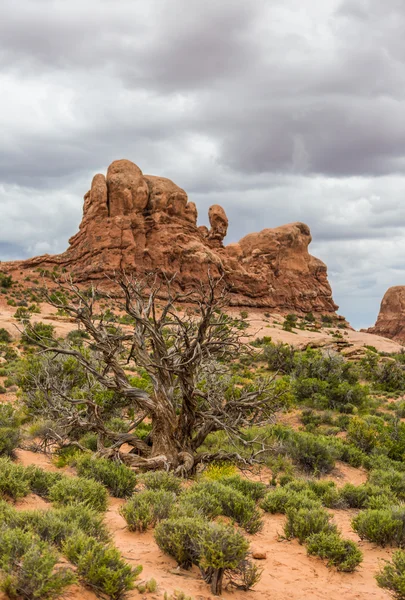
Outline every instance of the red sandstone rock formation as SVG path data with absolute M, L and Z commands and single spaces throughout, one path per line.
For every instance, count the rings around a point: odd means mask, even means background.
M 382 300 L 379 314 L 375 326 L 368 329 L 367 332 L 375 334 L 392 339 L 400 343 L 405 343 L 405 286 L 395 286 L 388 289 Z
M 75 279 L 82 282 L 98 280 L 121 269 L 141 274 L 159 269 L 171 274 L 177 273 L 177 280 L 181 286 L 206 278 L 208 267 L 213 271 L 223 272 L 231 290 L 230 297 L 232 305 L 273 308 L 294 312 L 334 312 L 337 308 L 333 301 L 325 264 L 307 252 L 311 237 L 309 228 L 304 223 L 295 223 L 250 234 L 239 241 L 224 247 L 223 240 L 227 232 L 228 220 L 223 209 L 216 205 L 209 209 L 210 231 L 205 227 L 197 227 L 197 210 L 194 203 L 188 201 L 186 192 L 166 178 L 144 175 L 137 166 L 127 160 L 117 160 L 109 166 L 106 177 L 98 173 L 93 179 L 90 191 L 84 197 L 84 210 L 79 232 L 69 240 L 70 246 L 63 254 L 55 256 L 44 255 L 18 264 L 18 268 L 52 267 L 59 266 L 72 273 Z

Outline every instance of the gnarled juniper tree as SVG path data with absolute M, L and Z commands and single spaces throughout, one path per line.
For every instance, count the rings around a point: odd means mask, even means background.
M 241 324 L 223 312 L 228 303 L 223 279 L 208 276 L 208 282 L 179 293 L 174 280 L 163 276 L 141 279 L 120 274 L 116 281 L 121 292 L 113 298 L 115 308 L 120 311 L 122 326 L 118 327 L 106 318 L 111 311 L 96 315 L 96 290 L 86 294 L 73 284 L 60 285 L 59 293 L 48 295 L 49 302 L 76 320 L 83 334 L 79 345 L 68 341 L 55 342 L 36 336 L 36 343 L 42 348 L 20 379 L 27 403 L 32 413 L 46 420 L 44 435 L 48 442 L 61 446 L 75 443 L 75 432 L 92 432 L 98 436 L 98 455 L 114 457 L 135 468 L 148 469 L 164 468 L 185 475 L 194 470 L 198 463 L 220 458 L 238 460 L 237 454 L 198 452 L 210 433 L 224 429 L 231 436 L 239 437 L 244 427 L 268 423 L 283 404 L 285 393 L 277 384 L 275 377 L 258 379 L 251 385 L 232 385 L 230 366 L 243 350 Z M 127 417 L 127 430 L 118 432 L 108 427 L 109 419 L 118 409 Z M 145 389 L 135 386 L 129 371 L 131 367 L 147 374 L 150 385 Z M 136 432 L 142 422 L 151 425 L 150 433 L 142 439 Z M 34 335 L 29 326 L 24 335 Z

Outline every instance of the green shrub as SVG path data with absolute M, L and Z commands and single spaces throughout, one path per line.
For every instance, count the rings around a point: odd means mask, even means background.
M 383 488 L 367 483 L 359 486 L 355 486 L 351 484 L 345 484 L 340 492 L 343 501 L 346 506 L 350 508 L 384 508 L 398 503 L 398 500 L 394 493 L 388 488 Z
M 124 465 L 105 459 L 100 458 L 96 459 L 87 453 L 76 458 L 74 463 L 77 469 L 78 475 L 98 481 L 104 484 L 109 490 L 113 496 L 123 498 L 130 496 L 133 492 L 136 482 L 136 475 L 131 469 Z
M 77 573 L 85 582 L 89 586 L 93 588 L 99 593 L 101 592 L 112 600 L 118 600 L 122 599 L 127 591 L 134 588 L 134 581 L 141 571 L 143 567 L 137 567 L 134 569 L 123 561 L 117 549 L 110 545 L 106 545 L 80 532 L 67 539 L 63 545 L 63 552 L 67 557 L 77 568 Z
M 321 508 L 321 501 L 316 496 L 314 492 L 307 487 L 296 492 L 288 483 L 286 486 L 277 488 L 267 494 L 260 505 L 266 512 L 275 513 L 285 513 L 290 509 L 307 508 Z
M 405 500 L 405 473 L 402 473 L 393 469 L 377 469 L 371 471 L 369 475 L 368 482 L 377 486 L 391 489 L 394 494 L 401 500 Z
M 168 518 L 175 501 L 175 493 L 161 489 L 159 490 L 146 490 L 136 494 L 121 508 L 120 513 L 125 519 L 130 531 L 144 531 L 150 526 L 154 526 L 158 521 Z
M 389 545 L 397 546 L 401 547 L 405 545 L 405 507 L 392 507 L 384 509 L 368 509 L 359 513 L 352 521 L 352 526 L 361 539 L 366 539 L 383 547 Z
M 9 598 L 23 598 L 29 600 L 58 598 L 65 587 L 71 584 L 76 580 L 72 570 L 59 567 L 55 568 L 60 559 L 55 550 L 30 532 L 25 532 L 19 528 L 10 529 L 3 526 L 0 530 L 0 560 L 1 588 Z
M 328 566 L 336 566 L 338 571 L 352 572 L 362 561 L 363 556 L 359 548 L 353 541 L 342 539 L 338 533 L 330 532 L 322 532 L 310 535 L 306 541 L 308 554 L 315 555 L 328 560 Z
M 0 328 L 0 341 L 1 343 L 5 343 L 7 344 L 11 342 L 12 340 L 10 333 L 5 329 L 4 328 Z
M 203 570 L 205 574 L 205 580 L 211 583 L 211 590 L 214 595 L 220 595 L 222 591 L 223 574 L 227 571 L 236 569 L 241 562 L 246 559 L 249 544 L 242 534 L 233 528 L 228 526 L 215 524 L 210 524 L 201 537 L 201 544 L 199 565 Z
M 66 477 L 54 484 L 49 491 L 49 499 L 57 506 L 66 506 L 72 504 L 83 504 L 98 511 L 102 512 L 107 509 L 107 499 L 108 497 L 106 488 L 101 484 L 93 480 L 77 477 Z
M 291 496 L 291 492 L 284 487 L 278 487 L 268 493 L 264 498 L 261 503 L 261 507 L 264 511 L 272 514 L 279 513 L 285 513 L 286 507 L 288 501 Z
M 163 490 L 174 493 L 177 495 L 180 493 L 182 488 L 180 479 L 171 473 L 168 473 L 164 471 L 151 471 L 142 475 L 140 479 L 147 489 L 154 490 Z
M 310 535 L 323 532 L 332 533 L 336 533 L 336 526 L 332 523 L 330 523 L 331 517 L 325 510 L 320 507 L 314 508 L 304 508 L 287 510 L 287 521 L 284 529 L 287 539 L 297 537 L 300 543 L 304 543 Z
M 262 528 L 262 519 L 254 501 L 239 491 L 218 481 L 203 481 L 193 486 L 189 492 L 185 492 L 181 502 L 191 502 L 194 506 L 198 506 L 198 501 L 201 500 L 200 510 L 205 515 L 212 518 L 217 516 L 218 504 L 220 507 L 220 514 L 227 516 L 233 519 L 250 533 L 256 533 Z
M 42 322 L 38 322 L 32 325 L 30 324 L 27 325 L 26 330 L 22 334 L 21 338 L 24 343 L 30 345 L 34 345 L 39 342 L 43 343 L 47 345 L 52 345 L 54 342 L 54 333 L 55 329 L 52 324 L 46 324 Z M 22 316 L 21 315 L 20 319 L 27 318 Z M 31 314 L 27 311 L 26 311 L 29 316 Z M 17 312 L 20 310 L 19 308 Z
M 7 275 L 4 273 L 0 272 L 0 287 L 2 287 L 4 289 L 9 289 L 13 284 L 12 276 L 11 275 Z
M 48 472 L 34 465 L 30 465 L 25 468 L 25 473 L 29 482 L 29 485 L 32 492 L 44 498 L 48 498 L 50 490 L 57 482 L 61 481 L 65 477 L 61 474 L 56 472 Z
M 391 562 L 387 560 L 385 565 L 376 576 L 377 583 L 380 587 L 388 589 L 393 595 L 393 596 L 399 600 L 405 600 L 405 552 L 401 550 L 398 550 L 393 553 Z
M 336 451 L 323 440 L 309 433 L 302 432 L 295 434 L 291 441 L 287 443 L 287 447 L 294 461 L 298 465 L 307 473 L 312 473 L 317 475 L 327 473 L 333 470 L 335 466 Z
M 13 463 L 7 458 L 0 458 L 0 494 L 7 496 L 14 500 L 16 500 L 29 494 L 30 490 L 29 483 L 26 473 L 25 468 L 21 465 Z
M 308 485 L 310 490 L 320 499 L 323 505 L 329 508 L 342 508 L 344 504 L 340 491 L 336 486 L 334 482 L 328 481 L 310 481 Z
M 256 482 L 245 479 L 237 475 L 232 475 L 234 476 L 229 476 L 220 478 L 219 480 L 221 484 L 229 486 L 244 494 L 246 496 L 250 497 L 252 500 L 257 501 L 261 499 L 265 496 L 267 489 L 266 485 L 260 482 Z
M 14 408 L 11 404 L 5 403 L 0 405 L 0 456 L 13 456 L 15 448 L 17 448 L 20 441 L 20 432 L 19 430 L 20 420 Z
M 7 456 L 12 457 L 16 448 L 18 447 L 21 438 L 19 429 L 8 427 L 0 427 L 0 456 Z
M 193 564 L 198 564 L 200 557 L 200 540 L 210 524 L 201 518 L 195 517 L 180 517 L 178 518 L 172 518 L 162 521 L 157 525 L 154 533 L 156 542 L 161 550 L 175 559 L 180 567 L 186 569 L 190 568 Z
M 92 432 L 89 432 L 85 434 L 79 439 L 79 443 L 85 448 L 94 452 L 96 452 L 98 447 L 98 435 Z
M 91 537 L 103 542 L 109 541 L 110 536 L 104 523 L 102 515 L 96 511 L 85 506 L 81 506 L 80 510 L 74 505 L 62 508 L 49 510 L 26 511 L 22 511 L 18 513 L 21 517 L 21 522 L 24 526 L 33 530 L 44 540 L 60 547 L 67 538 L 80 531 Z

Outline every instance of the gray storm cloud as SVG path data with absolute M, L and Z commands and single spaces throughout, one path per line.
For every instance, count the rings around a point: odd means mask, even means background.
M 354 325 L 363 326 L 374 321 L 382 294 L 389 285 L 404 283 L 404 270 L 400 259 L 405 243 L 405 112 L 404 108 L 405 86 L 405 7 L 401 0 L 312 0 L 256 1 L 138 0 L 90 0 L 86 2 L 55 0 L 3 0 L 0 6 L 0 67 L 2 143 L 0 147 L 0 260 L 63 250 L 80 222 L 82 199 L 95 172 L 104 171 L 112 160 L 124 157 L 133 160 L 146 172 L 170 177 L 197 202 L 203 223 L 210 203 L 222 203 L 230 218 L 229 242 L 249 232 L 301 219 L 310 225 L 313 236 L 312 252 L 327 263 L 335 298 Z

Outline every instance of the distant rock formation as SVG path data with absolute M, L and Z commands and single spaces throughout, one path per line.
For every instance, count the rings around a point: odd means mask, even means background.
M 365 330 L 368 332 L 392 339 L 400 343 L 405 344 L 405 286 L 395 286 L 389 288 L 382 299 L 380 310 L 375 326 Z
M 116 160 L 109 166 L 106 176 L 99 174 L 93 178 L 90 191 L 85 194 L 83 217 L 78 233 L 69 240 L 71 246 L 62 254 L 54 256 L 46 255 L 18 263 L 18 269 L 64 267 L 79 282 L 97 281 L 122 269 L 140 274 L 160 269 L 170 274 L 177 273 L 177 281 L 181 287 L 206 278 L 208 267 L 214 272 L 223 272 L 230 289 L 230 301 L 232 305 L 273 308 L 293 312 L 334 313 L 337 308 L 333 301 L 325 264 L 307 252 L 311 237 L 309 227 L 302 223 L 295 223 L 247 235 L 238 242 L 224 246 L 223 241 L 227 233 L 228 220 L 224 210 L 216 204 L 209 209 L 210 228 L 197 226 L 197 210 L 194 202 L 189 202 L 185 191 L 166 178 L 146 175 L 133 163 L 127 160 Z

